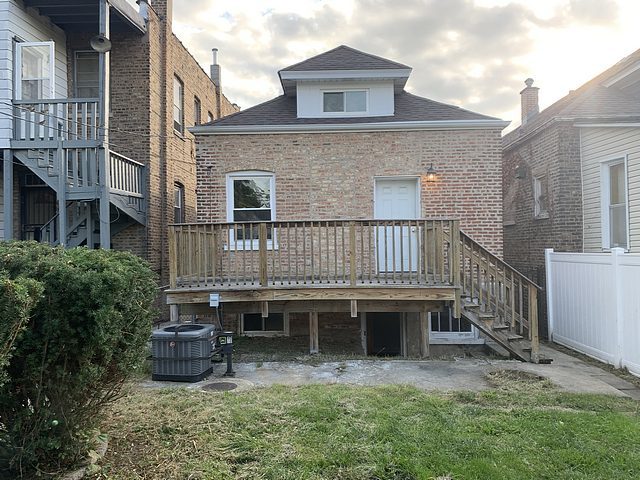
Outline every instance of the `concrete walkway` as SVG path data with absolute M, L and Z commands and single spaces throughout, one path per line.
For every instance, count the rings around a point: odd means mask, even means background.
M 255 387 L 264 387 L 276 384 L 294 386 L 314 384 L 384 385 L 395 384 L 409 384 L 428 391 L 472 390 L 476 391 L 491 388 L 486 379 L 487 372 L 506 369 L 526 371 L 548 378 L 561 390 L 579 393 L 592 393 L 625 396 L 640 400 L 640 390 L 632 384 L 604 370 L 544 345 L 541 350 L 547 357 L 554 358 L 551 365 L 539 365 L 509 360 L 485 359 L 464 359 L 447 361 L 437 360 L 416 361 L 394 360 L 353 360 L 341 362 L 329 362 L 313 365 L 306 363 L 285 362 L 241 363 L 234 365 L 236 378 L 224 378 L 225 365 L 216 364 L 213 373 L 206 379 L 195 384 L 190 384 L 187 388 L 203 388 L 212 383 L 231 382 L 237 384 L 239 390 Z M 168 382 L 145 382 L 146 387 L 176 386 L 180 384 Z

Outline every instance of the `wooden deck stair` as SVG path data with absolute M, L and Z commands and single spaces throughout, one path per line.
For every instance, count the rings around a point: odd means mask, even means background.
M 512 357 L 525 362 L 550 363 L 551 359 L 546 358 L 539 353 L 537 302 L 539 287 L 465 234 L 460 231 L 460 277 L 461 287 L 460 316 L 470 322 L 486 337 L 492 340 L 509 353 Z

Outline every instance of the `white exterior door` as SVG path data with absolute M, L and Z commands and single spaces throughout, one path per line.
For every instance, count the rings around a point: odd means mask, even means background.
M 377 238 L 378 271 L 385 272 L 416 271 L 418 254 L 418 226 L 387 225 L 378 227 Z M 418 182 L 416 178 L 400 178 L 396 179 L 375 179 L 375 218 L 383 220 L 400 219 L 417 219 L 419 208 L 419 196 Z

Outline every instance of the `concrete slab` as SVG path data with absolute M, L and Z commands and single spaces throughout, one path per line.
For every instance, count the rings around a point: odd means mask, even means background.
M 541 352 L 554 360 L 552 364 L 540 365 L 508 360 L 469 358 L 462 359 L 413 361 L 409 360 L 353 360 L 338 362 L 326 362 L 318 364 L 287 362 L 242 363 L 235 364 L 236 378 L 227 380 L 237 383 L 240 391 L 250 388 L 277 385 L 299 386 L 310 384 L 343 384 L 368 386 L 381 385 L 412 385 L 426 391 L 446 391 L 463 390 L 478 391 L 491 388 L 486 379 L 486 374 L 492 371 L 506 369 L 526 371 L 550 379 L 560 390 L 578 393 L 591 393 L 624 396 L 640 399 L 640 389 L 604 370 L 544 345 Z M 226 366 L 215 364 L 213 374 L 202 382 L 191 384 L 187 388 L 198 388 L 223 376 Z M 144 382 L 145 387 L 182 386 L 171 382 Z

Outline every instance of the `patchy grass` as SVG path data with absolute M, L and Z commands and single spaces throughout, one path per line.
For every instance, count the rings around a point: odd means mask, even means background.
M 394 386 L 372 388 L 344 386 L 273 387 L 242 392 L 213 393 L 181 389 L 135 390 L 116 404 L 104 428 L 110 436 L 109 450 L 95 479 L 340 479 L 345 480 L 420 479 L 481 480 L 574 479 L 636 479 L 640 468 L 640 403 L 624 398 L 561 393 L 549 388 L 535 388 L 525 394 L 516 387 L 528 380 L 505 373 L 493 377 L 500 388 L 480 393 L 427 394 L 415 388 Z
M 524 371 L 518 370 L 504 369 L 490 372 L 486 375 L 488 383 L 498 390 L 514 393 L 518 392 L 525 393 L 539 392 L 555 388 L 553 384 L 549 379 L 542 376 Z

